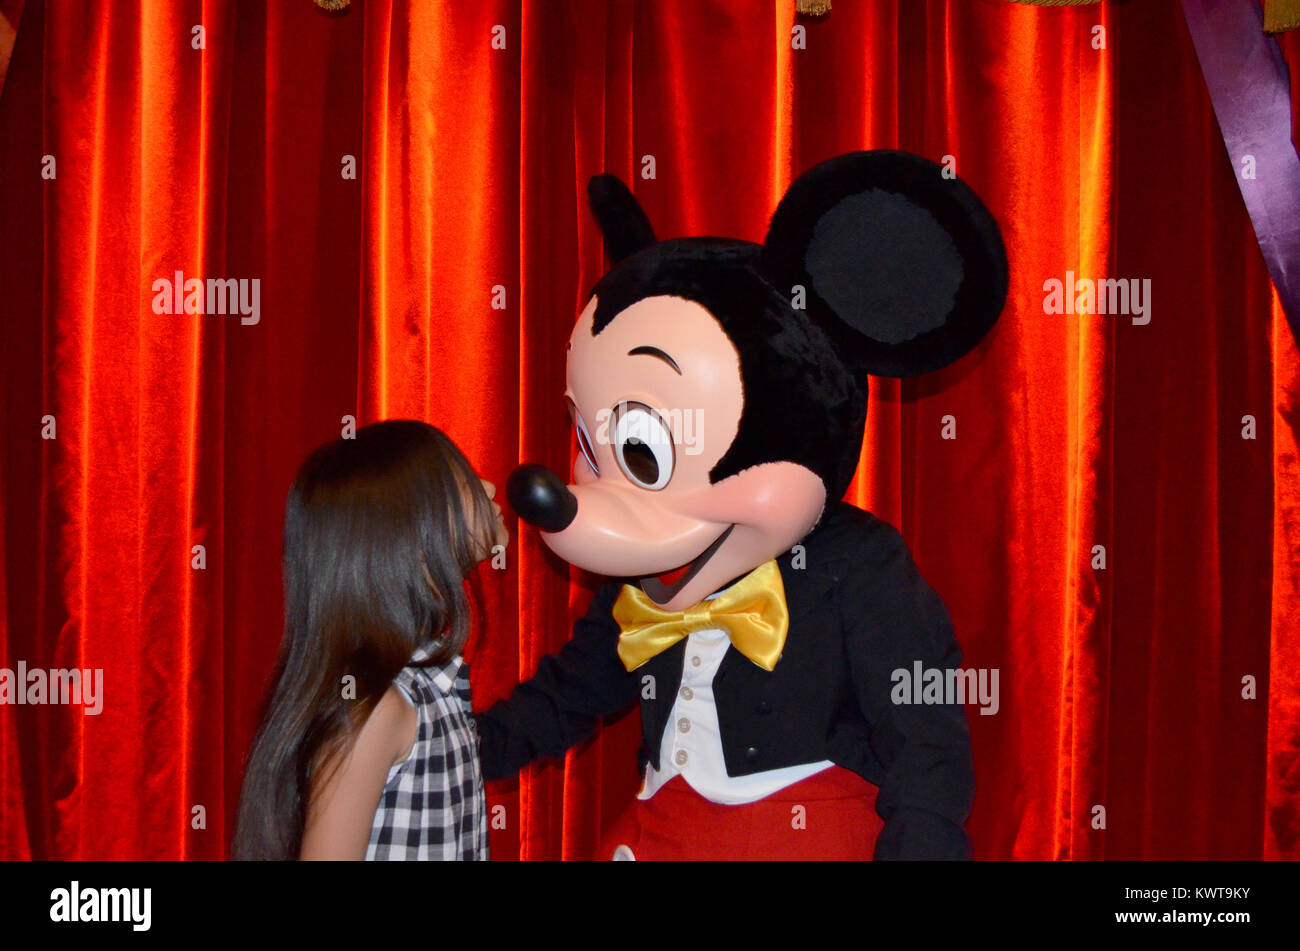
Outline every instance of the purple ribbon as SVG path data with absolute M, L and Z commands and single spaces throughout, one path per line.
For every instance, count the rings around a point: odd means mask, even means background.
M 1182 6 L 1223 137 L 1259 244 L 1294 336 L 1300 345 L 1300 160 L 1292 140 L 1291 106 L 1288 69 L 1276 40 L 1263 32 L 1263 15 L 1257 0 L 1182 0 Z M 1254 178 L 1243 177 L 1245 156 L 1253 156 Z

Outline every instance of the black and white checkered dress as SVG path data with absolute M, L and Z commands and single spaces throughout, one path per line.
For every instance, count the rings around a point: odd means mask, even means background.
M 489 858 L 484 788 L 478 760 L 475 724 L 472 716 L 468 666 L 459 655 L 443 667 L 405 667 L 393 681 L 417 710 L 417 733 L 411 752 L 406 761 L 391 768 L 372 826 L 366 860 L 485 860 Z M 422 660 L 428 653 L 422 649 L 413 656 L 412 661 Z

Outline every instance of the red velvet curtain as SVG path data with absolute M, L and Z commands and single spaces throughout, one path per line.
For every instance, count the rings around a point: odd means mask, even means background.
M 520 459 L 566 469 L 574 454 L 563 404 L 563 345 L 584 296 L 603 269 L 600 237 L 584 206 L 587 177 L 605 169 L 630 180 L 661 236 L 712 234 L 758 239 L 792 175 L 843 150 L 894 146 L 953 161 L 1002 222 L 1012 264 L 1012 293 L 1000 325 L 976 354 L 930 379 L 875 386 L 861 468 L 848 497 L 896 524 L 951 612 L 967 666 L 999 669 L 999 712 L 970 712 L 979 790 L 970 826 L 979 858 L 1300 858 L 1300 359 L 1270 286 L 1176 3 L 1044 9 L 992 0 L 837 0 L 829 18 L 795 21 L 792 0 L 412 3 L 360 0 L 333 16 L 307 2 L 27 3 L 0 104 L 0 373 L 4 376 L 0 600 L 4 667 L 103 668 L 103 713 L 59 706 L 0 706 L 0 857 L 217 858 L 226 855 L 243 763 L 280 638 L 279 531 L 286 488 L 304 453 L 340 432 L 344 418 L 420 417 L 442 427 L 498 486 Z M 621 717 L 567 758 L 492 787 L 494 858 L 584 858 L 635 787 L 636 715 Z M 508 569 L 475 576 L 482 616 L 470 653 L 476 708 L 490 705 L 564 642 L 596 579 L 571 572 L 513 520 Z M 1150 320 L 1044 313 L 1044 282 L 1068 276 L 1151 280 Z M 260 317 L 155 314 L 152 283 L 175 275 L 260 280 Z M 1281 40 L 1295 69 L 1300 48 L 1294 33 Z

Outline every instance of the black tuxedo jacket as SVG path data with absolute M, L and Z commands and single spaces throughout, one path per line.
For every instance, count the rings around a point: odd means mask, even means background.
M 764 671 L 733 648 L 727 649 L 713 682 L 726 770 L 732 776 L 825 760 L 852 770 L 878 786 L 877 811 L 886 824 L 876 844 L 875 858 L 970 858 L 971 845 L 963 826 L 973 800 L 974 780 L 966 711 L 959 705 L 910 705 L 891 702 L 894 669 L 957 667 L 961 655 L 943 602 L 921 577 L 896 529 L 867 512 L 840 501 L 794 551 L 778 557 L 791 622 L 782 655 L 773 672 Z M 572 638 L 558 653 L 542 659 L 534 676 L 477 717 L 482 771 L 487 780 L 511 775 L 539 756 L 559 756 L 592 733 L 601 717 L 640 701 L 642 729 L 639 769 L 649 760 L 658 768 L 660 741 L 679 686 L 686 643 L 685 639 L 630 673 L 615 651 L 620 630 L 610 613 L 624 579 L 601 584 L 585 617 L 575 623 Z

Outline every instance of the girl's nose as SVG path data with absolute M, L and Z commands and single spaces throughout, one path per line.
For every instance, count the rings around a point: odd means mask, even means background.
M 485 491 L 489 499 L 493 499 L 495 494 L 495 485 L 486 479 L 481 479 Z

